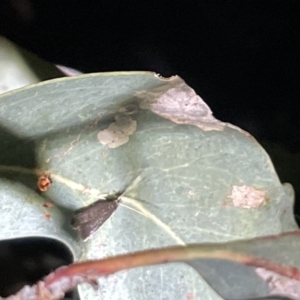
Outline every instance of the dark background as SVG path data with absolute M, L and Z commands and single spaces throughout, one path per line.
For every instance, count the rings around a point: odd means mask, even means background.
M 300 216 L 300 28 L 300 0 L 259 0 L 255 1 L 243 0 L 228 1 L 224 0 L 175 0 L 171 1 L 155 0 L 111 0 L 79 1 L 54 0 L 50 1 L 30 0 L 0 0 L 0 33 L 20 45 L 48 61 L 78 69 L 84 72 L 93 72 L 127 70 L 149 70 L 157 72 L 164 76 L 179 75 L 206 101 L 218 119 L 230 122 L 248 131 L 259 140 L 271 156 L 281 180 L 291 182 L 295 188 L 298 201 L 295 210 Z
M 56 0 L 49 1 L 31 0 L 0 0 L 0 33 L 11 40 L 48 61 L 78 69 L 84 72 L 93 72 L 127 70 L 149 70 L 157 72 L 164 76 L 179 75 L 206 101 L 218 119 L 232 123 L 241 127 L 254 135 L 270 154 L 281 180 L 292 183 L 297 195 L 295 209 L 296 215 L 300 215 L 300 140 L 299 136 L 300 124 L 300 2 L 295 0 L 259 0 L 255 1 L 241 0 L 232 1 L 220 0 L 169 1 L 157 0 L 117 0 L 73 1 Z M 3 270 L 11 270 L 0 275 L 0 280 L 6 279 L 0 287 L 0 295 L 10 295 L 26 282 L 34 282 L 54 268 L 54 262 L 59 265 L 71 262 L 68 252 L 63 255 L 59 245 L 53 245 L 51 265 L 42 256 L 50 249 L 49 241 L 30 241 L 23 243 L 17 241 L 0 247 L 0 265 Z M 28 261 L 35 262 L 33 272 L 29 273 L 22 263 Z M 39 244 L 40 254 L 35 253 Z
M 209 105 L 217 118 L 234 123 L 249 131 L 256 137 L 283 144 L 293 152 L 300 151 L 299 119 L 300 77 L 300 2 L 284 0 L 233 1 L 195 0 L 168 1 L 156 0 L 147 1 L 137 0 L 56 1 L 10 0 L 0 0 L 0 33 L 46 60 L 76 68 L 84 72 L 114 71 L 121 70 L 150 70 L 158 72 L 165 76 L 177 74 L 184 78 Z
M 179 75 L 208 103 L 217 118 L 239 126 L 253 134 L 263 145 L 271 156 L 282 181 L 287 181 L 293 184 L 300 202 L 300 140 L 299 136 L 300 124 L 299 120 L 300 114 L 300 2 L 295 0 L 272 1 L 260 0 L 255 1 L 195 0 L 168 1 L 158 0 L 127 0 L 67 1 L 1 0 L 0 5 L 0 33 L 20 45 L 48 61 L 79 69 L 84 72 L 93 72 L 127 70 L 153 70 L 164 76 Z M 300 215 L 300 203 L 296 207 L 296 213 Z

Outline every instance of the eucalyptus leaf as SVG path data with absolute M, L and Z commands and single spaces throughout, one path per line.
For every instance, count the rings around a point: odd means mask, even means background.
M 12 42 L 1 36 L 0 37 L 0 94 L 8 91 L 23 87 L 28 85 L 37 83 L 41 81 L 65 76 L 64 73 L 64 69 L 61 71 L 55 66 L 39 58 L 35 55 L 18 46 Z
M 26 286 L 16 294 L 2 300 L 10 300 L 27 299 L 37 300 L 46 295 L 52 299 L 61 299 L 66 292 L 75 288 L 78 284 L 87 283 L 94 286 L 99 277 L 110 276 L 114 273 L 134 268 L 154 265 L 184 262 L 194 267 L 218 292 L 225 299 L 247 300 L 264 299 L 299 299 L 300 291 L 300 272 L 298 254 L 300 239 L 300 230 L 279 235 L 222 243 L 196 244 L 184 246 L 176 246 L 142 251 L 96 260 L 86 261 L 59 268 L 33 286 Z M 216 263 L 209 269 L 200 261 Z M 263 294 L 261 293 L 262 283 L 266 284 L 268 291 Z M 272 255 L 268 255 L 259 249 L 269 248 Z M 238 284 L 242 287 L 247 283 L 247 289 L 235 290 Z M 292 257 L 293 265 L 288 264 L 287 254 Z M 256 272 L 257 277 L 256 284 L 258 288 L 253 284 L 253 276 Z M 241 292 L 248 294 L 241 298 L 237 298 L 237 294 L 241 296 Z M 247 272 L 247 268 L 252 268 L 251 272 Z M 234 263 L 235 265 L 229 267 L 229 263 Z M 226 264 L 228 268 L 225 273 L 221 271 L 226 270 Z M 244 267 L 239 270 L 237 266 Z M 225 281 L 228 286 L 224 285 Z
M 280 295 L 294 299 L 300 298 L 300 255 L 298 250 L 300 246 L 300 230 L 294 232 L 286 233 L 279 235 L 252 239 L 232 242 L 226 244 L 208 245 L 211 249 L 211 253 L 220 251 L 220 255 L 216 254 L 216 259 L 201 259 L 187 260 L 186 263 L 194 267 L 213 288 L 225 299 L 237 299 L 258 298 L 264 295 Z M 231 259 L 226 260 L 227 250 Z M 247 289 L 244 288 L 246 283 Z M 201 244 L 199 252 L 201 252 Z
M 13 218 L 13 213 L 25 208 L 30 213 L 21 217 L 25 228 L 14 235 L 25 236 L 30 232 L 37 235 L 44 229 L 70 247 L 76 260 L 100 258 L 139 250 L 192 243 L 223 242 L 281 233 L 298 229 L 293 217 L 293 188 L 288 184 L 282 185 L 267 154 L 251 135 L 232 125 L 216 120 L 203 100 L 177 76 L 165 79 L 148 72 L 123 72 L 117 73 L 91 74 L 52 80 L 7 93 L 0 97 L 1 144 L 1 182 L 6 188 L 2 192 L 10 191 L 9 197 L 11 205 L 5 220 Z M 108 278 L 99 280 L 100 288 L 97 292 L 87 285 L 79 288 L 82 299 L 103 299 L 188 299 L 223 299 L 198 274 L 194 269 L 183 264 L 173 264 L 144 268 L 118 273 Z M 69 223 L 73 212 L 108 196 L 125 190 L 119 206 L 107 221 L 96 231 L 88 242 L 83 243 L 69 224 L 61 222 L 61 214 Z M 28 207 L 49 199 L 56 205 L 51 213 L 52 217 L 49 221 Z M 28 197 L 36 188 L 36 179 L 44 172 L 49 173 L 53 182 L 45 193 Z M 0 221 L 2 239 L 11 238 L 12 232 L 10 221 Z M 252 293 L 246 283 L 242 288 L 244 295 Z M 264 294 L 266 286 L 257 289 Z

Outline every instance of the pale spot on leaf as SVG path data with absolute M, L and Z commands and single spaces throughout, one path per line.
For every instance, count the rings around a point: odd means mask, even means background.
M 288 296 L 292 298 L 298 299 L 300 294 L 300 282 L 297 280 L 286 277 L 278 274 L 272 271 L 267 270 L 263 268 L 256 268 L 255 271 L 259 277 L 261 277 L 268 285 L 270 290 L 270 294 L 275 294 L 279 295 L 282 294 L 286 296 Z
M 115 148 L 120 146 L 128 142 L 129 140 L 129 135 L 131 135 L 136 129 L 137 124 L 135 120 L 132 120 L 132 119 L 129 115 L 120 113 L 115 116 L 115 122 L 111 124 L 108 128 L 103 130 L 99 132 L 97 136 L 100 142 L 104 145 L 108 145 L 109 148 Z
M 266 201 L 266 191 L 262 190 L 258 190 L 250 186 L 242 185 L 244 186 L 233 186 L 232 189 L 231 195 L 228 196 L 228 198 L 231 198 L 234 206 L 239 207 L 250 209 L 251 208 L 257 208 L 263 203 Z
M 215 130 L 222 131 L 226 124 L 213 117 L 212 112 L 206 103 L 196 94 L 194 90 L 187 85 L 180 77 L 174 77 L 169 85 L 165 85 L 154 89 L 143 92 L 138 92 L 134 95 L 139 98 L 142 99 L 139 105 L 140 109 L 149 109 L 160 116 L 170 120 L 178 124 L 185 124 L 194 125 L 205 131 Z

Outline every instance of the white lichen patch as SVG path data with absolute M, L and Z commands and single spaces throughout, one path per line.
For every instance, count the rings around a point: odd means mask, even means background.
M 262 268 L 256 268 L 255 270 L 256 274 L 260 277 L 268 284 L 270 291 L 270 295 L 284 295 L 287 297 L 291 297 L 291 299 L 299 299 L 300 295 L 300 283 L 298 280 L 286 277 L 269 270 Z M 273 244 L 276 245 L 276 243 Z
M 130 135 L 134 132 L 135 132 L 137 125 L 136 121 L 131 118 L 128 114 L 121 113 L 117 113 L 115 117 L 115 122 L 112 123 L 108 128 L 103 130 L 99 132 L 97 136 L 99 140 L 103 145 L 107 145 L 110 148 L 115 148 L 120 146 L 128 142 L 129 140 L 129 135 Z
M 262 190 L 258 190 L 250 186 L 242 185 L 244 186 L 233 186 L 232 189 L 231 193 L 232 194 L 227 197 L 232 199 L 233 206 L 240 207 L 248 209 L 255 208 L 257 208 L 266 201 L 266 191 Z
M 212 112 L 205 102 L 196 94 L 194 90 L 187 85 L 180 77 L 172 77 L 172 84 L 165 85 L 151 90 L 138 92 L 134 95 L 142 100 L 139 104 L 140 109 L 150 109 L 152 112 L 157 114 L 176 123 L 194 125 L 205 131 L 215 130 L 222 131 L 226 124 L 213 117 Z

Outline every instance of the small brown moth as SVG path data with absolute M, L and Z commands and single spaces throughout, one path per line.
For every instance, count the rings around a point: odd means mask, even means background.
M 75 212 L 71 222 L 72 227 L 78 231 L 81 238 L 85 241 L 90 238 L 93 233 L 98 230 L 113 213 L 117 208 L 119 204 L 120 200 L 119 198 L 122 193 L 118 193 L 109 195 L 103 200 L 99 200 L 95 202 L 88 206 L 79 209 Z
M 142 178 L 140 174 L 124 191 L 106 196 L 105 199 L 99 200 L 85 207 L 79 209 L 75 211 L 74 215 L 71 221 L 71 226 L 78 231 L 81 238 L 85 241 L 103 225 L 108 218 L 112 215 L 119 205 L 121 199 L 124 194 L 136 186 Z

